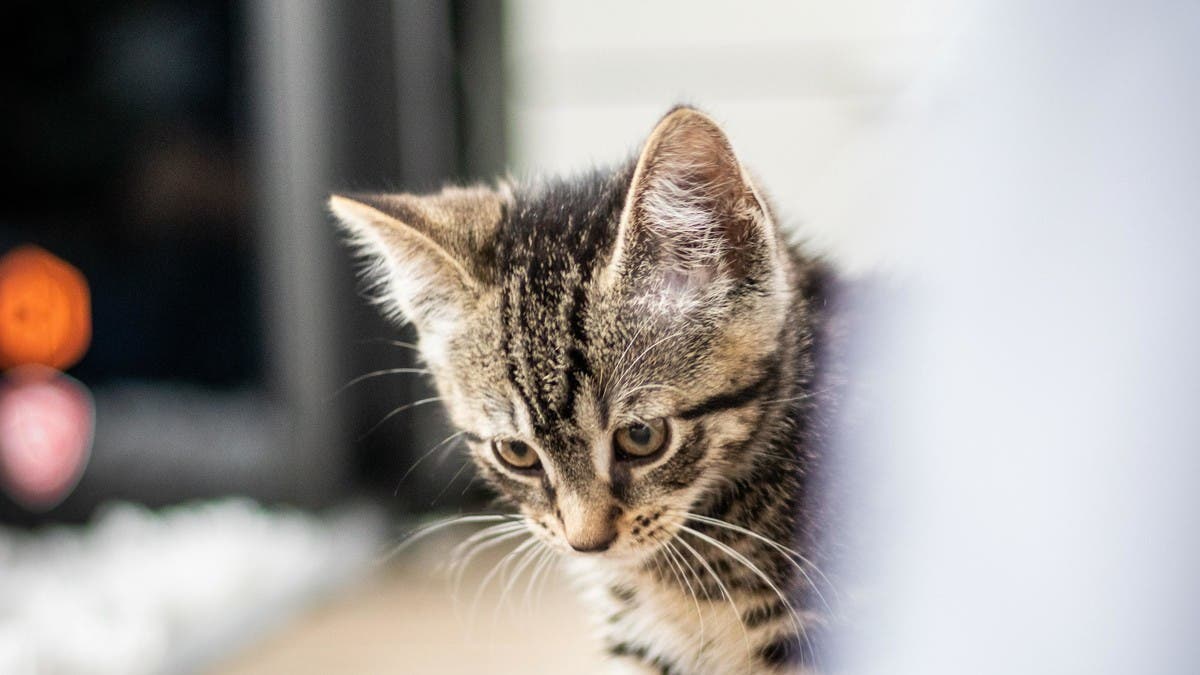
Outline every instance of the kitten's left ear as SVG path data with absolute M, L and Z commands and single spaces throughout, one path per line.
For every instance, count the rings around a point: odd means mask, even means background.
M 651 133 L 638 160 L 621 217 L 618 241 L 610 268 L 613 276 L 632 272 L 646 264 L 673 279 L 693 286 L 720 277 L 730 280 L 764 279 L 774 270 L 775 236 L 769 213 L 738 160 L 726 136 L 712 119 L 695 109 L 680 106 L 666 115 Z

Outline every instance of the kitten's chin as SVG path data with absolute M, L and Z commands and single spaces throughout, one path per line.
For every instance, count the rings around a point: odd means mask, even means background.
M 633 570 L 639 568 L 649 559 L 649 555 L 645 555 L 639 551 L 630 551 L 618 552 L 610 551 L 599 554 L 582 554 L 576 553 L 568 554 L 567 557 L 575 560 L 582 564 L 595 566 L 612 570 Z
M 651 560 L 662 548 L 662 543 L 649 546 L 644 545 L 633 548 L 623 548 L 611 549 L 600 554 L 585 554 L 580 557 L 590 558 L 617 567 L 639 568 Z

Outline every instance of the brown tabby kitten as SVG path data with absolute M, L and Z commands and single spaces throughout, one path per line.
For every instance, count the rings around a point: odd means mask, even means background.
M 480 472 L 522 515 L 522 525 L 499 525 L 498 533 L 527 526 L 541 542 L 571 558 L 601 611 L 607 649 L 617 662 L 642 673 L 816 672 L 814 634 L 828 619 L 828 584 L 817 566 L 826 560 L 816 544 L 826 520 L 812 498 L 821 397 L 816 360 L 823 341 L 829 274 L 825 266 L 786 242 L 768 207 L 716 123 L 695 109 L 674 108 L 656 127 L 636 161 L 616 170 L 530 185 L 446 189 L 435 195 L 380 194 L 332 197 L 330 207 L 376 268 L 387 310 L 417 325 L 421 350 L 453 421 L 466 434 Z

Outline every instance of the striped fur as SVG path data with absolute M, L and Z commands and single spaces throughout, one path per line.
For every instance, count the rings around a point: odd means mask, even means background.
M 453 421 L 467 433 L 477 464 L 499 495 L 535 523 L 534 535 L 570 558 L 597 609 L 606 646 L 616 663 L 663 673 L 815 672 L 819 649 L 813 637 L 828 620 L 819 536 L 824 522 L 812 497 L 811 477 L 818 467 L 817 436 L 822 399 L 817 366 L 830 275 L 824 265 L 787 243 L 719 128 L 699 111 L 679 107 L 660 121 L 637 160 L 617 169 L 528 185 L 448 190 L 437 195 L 334 197 L 330 206 L 375 267 L 385 306 L 417 324 L 423 353 Z M 624 462 L 614 452 L 613 433 L 620 425 L 657 418 L 669 419 L 669 449 L 653 462 Z M 543 466 L 536 472 L 514 472 L 497 459 L 489 439 L 519 439 L 537 450 Z M 586 529 L 617 533 L 603 553 L 576 553 L 566 542 Z

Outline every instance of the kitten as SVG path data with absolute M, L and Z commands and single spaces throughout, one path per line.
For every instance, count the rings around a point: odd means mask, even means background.
M 824 401 L 816 367 L 827 320 L 828 266 L 786 241 L 765 201 L 714 121 L 696 110 L 680 106 L 660 120 L 636 160 L 615 170 L 535 184 L 446 189 L 434 195 L 381 194 L 331 197 L 330 206 L 361 251 L 374 263 L 386 311 L 416 324 L 421 348 L 453 423 L 463 430 L 479 469 L 502 498 L 517 508 L 538 540 L 569 557 L 597 607 L 609 654 L 640 673 L 817 672 L 815 634 L 830 619 L 819 536 L 828 524 L 812 495 Z

